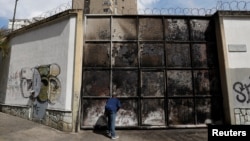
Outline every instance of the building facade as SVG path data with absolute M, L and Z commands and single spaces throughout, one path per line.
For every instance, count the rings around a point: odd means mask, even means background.
M 73 0 L 72 3 L 72 8 L 75 9 L 82 9 L 84 10 L 84 14 L 137 14 L 137 1 L 135 0 Z
M 249 22 L 250 12 L 225 12 L 221 11 L 211 16 L 178 16 L 160 15 L 156 16 L 144 15 L 99 15 L 88 14 L 84 15 L 82 10 L 74 10 L 66 11 L 16 30 L 9 35 L 10 43 L 8 56 L 0 56 L 0 104 L 0 111 L 6 113 L 35 121 L 60 130 L 70 132 L 76 132 L 80 129 L 93 128 L 107 125 L 103 117 L 105 102 L 115 91 L 122 102 L 122 107 L 117 116 L 117 128 L 124 128 L 149 129 L 156 128 L 190 128 L 205 127 L 209 124 L 235 124 L 248 125 L 250 120 L 249 95 L 249 64 L 243 60 L 249 60 L 249 53 L 250 45 L 247 35 L 250 31 Z
M 13 26 L 13 30 L 15 30 L 21 28 L 30 24 L 31 23 L 30 20 L 26 19 L 15 19 L 14 23 L 13 24 L 13 20 L 9 20 L 8 25 L 8 29 L 12 29 L 12 24 Z
M 8 25 L 8 29 L 11 30 L 12 30 L 12 24 L 13 26 L 13 30 L 16 30 L 24 27 L 30 24 L 38 21 L 44 19 L 41 17 L 34 17 L 31 19 L 15 19 L 15 21 L 12 20 L 14 19 L 9 19 Z

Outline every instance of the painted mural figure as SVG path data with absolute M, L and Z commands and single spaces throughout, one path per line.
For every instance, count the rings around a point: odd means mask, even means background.
M 49 103 L 50 104 L 55 104 L 58 100 L 61 94 L 61 85 L 60 81 L 57 76 L 60 74 L 60 69 L 59 65 L 55 64 L 50 64 L 46 65 L 42 65 L 32 68 L 22 68 L 21 73 L 21 78 L 20 82 L 21 92 L 24 98 L 30 98 L 33 103 L 33 117 L 36 118 L 41 119 L 44 117 L 46 109 Z
M 121 104 L 119 99 L 117 98 L 117 94 L 115 93 L 113 93 L 111 98 L 108 99 L 105 106 L 105 113 L 108 118 L 107 131 L 108 136 L 112 138 L 113 139 L 118 139 L 119 137 L 120 136 L 116 135 L 115 131 L 115 127 L 116 115 L 117 111 L 121 108 Z
M 23 68 L 21 71 L 21 91 L 24 98 L 29 98 L 32 94 L 32 97 L 37 98 L 41 101 L 47 101 L 51 104 L 55 104 L 55 103 L 58 99 L 60 97 L 61 89 L 61 85 L 59 80 L 57 77 L 60 73 L 60 67 L 56 64 L 49 64 L 51 65 L 47 65 L 39 66 L 35 68 Z

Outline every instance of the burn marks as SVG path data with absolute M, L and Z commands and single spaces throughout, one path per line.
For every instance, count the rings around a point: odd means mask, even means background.
M 82 94 L 84 103 L 82 106 L 82 127 L 94 125 L 96 119 L 93 115 L 100 117 L 104 112 L 99 108 L 103 107 L 102 102 L 111 96 L 112 93 L 117 93 L 122 102 L 122 107 L 118 114 L 117 125 L 122 127 L 133 126 L 160 126 L 194 124 L 203 124 L 208 119 L 213 119 L 220 120 L 221 116 L 217 119 L 216 115 L 222 108 L 213 106 L 217 98 L 213 96 L 220 96 L 220 88 L 217 67 L 217 51 L 213 22 L 211 18 L 191 17 L 153 16 L 125 16 L 113 15 L 111 16 L 86 16 L 86 39 L 84 47 L 83 79 Z

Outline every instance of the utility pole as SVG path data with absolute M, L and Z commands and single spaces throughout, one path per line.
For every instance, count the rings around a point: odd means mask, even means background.
M 18 0 L 15 0 L 14 14 L 13 16 L 12 25 L 12 32 L 14 29 L 14 24 L 15 20 L 16 10 Z

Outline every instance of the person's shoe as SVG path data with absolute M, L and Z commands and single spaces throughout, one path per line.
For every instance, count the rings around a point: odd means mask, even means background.
M 120 137 L 118 136 L 113 136 L 115 137 L 111 137 L 111 139 L 118 139 Z
M 111 136 L 112 138 L 111 133 L 107 133 L 107 136 L 111 138 Z

